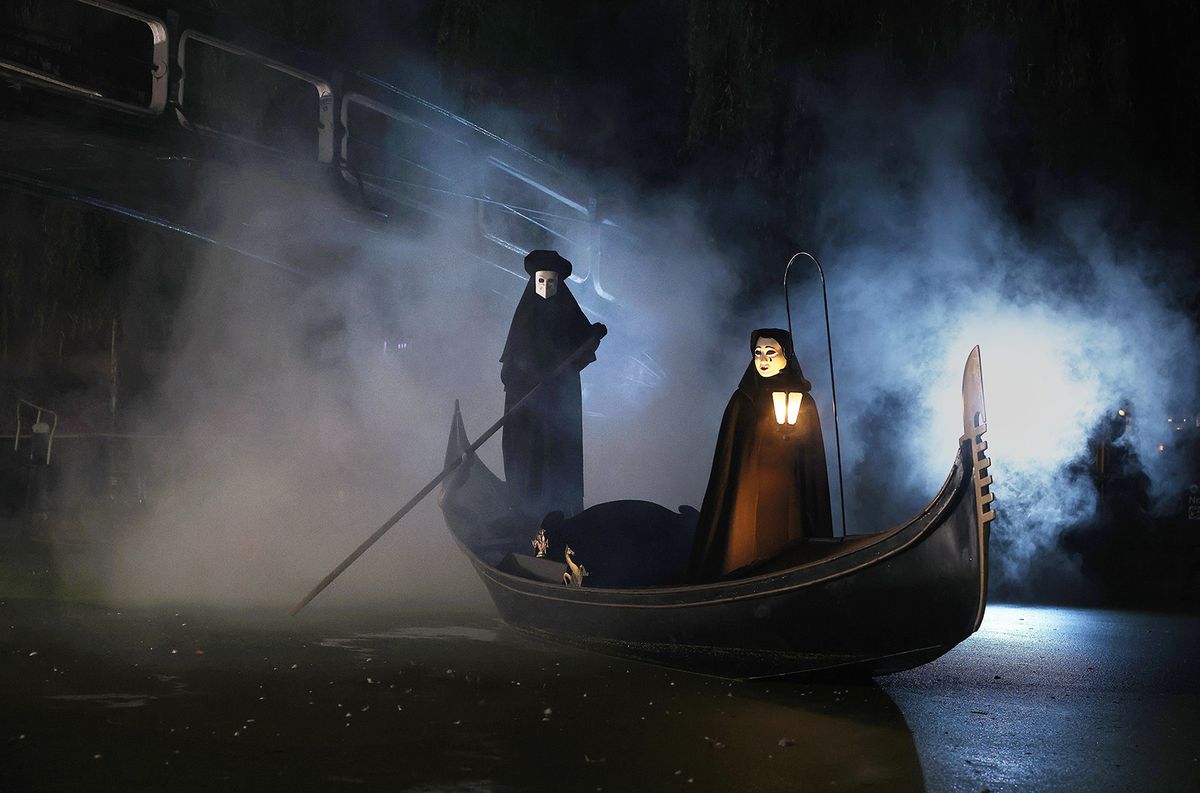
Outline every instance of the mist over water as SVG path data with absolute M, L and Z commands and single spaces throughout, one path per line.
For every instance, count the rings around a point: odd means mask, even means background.
M 1180 484 L 1155 466 L 1159 417 L 1196 405 L 1196 329 L 1171 295 L 1170 254 L 1131 241 L 1121 205 L 1103 199 L 1055 201 L 1039 208 L 1036 234 L 1012 220 L 996 189 L 978 96 L 970 87 L 921 95 L 852 71 L 843 85 L 801 85 L 823 141 L 815 182 L 797 187 L 819 194 L 818 239 L 808 248 L 822 259 L 829 279 L 849 531 L 872 531 L 902 523 L 932 496 L 949 470 L 962 429 L 960 389 L 963 364 L 973 344 L 981 345 L 997 506 L 992 573 L 1015 591 L 1028 564 L 1054 554 L 1061 531 L 1091 515 L 1097 498 L 1089 479 L 1070 467 L 1087 454 L 1087 437 L 1102 417 L 1131 404 L 1138 417 L 1127 434 L 1161 494 Z M 257 222 L 259 242 L 286 260 L 306 250 L 338 248 L 338 266 L 308 281 L 213 253 L 199 267 L 177 316 L 169 374 L 144 410 L 183 430 L 178 441 L 152 462 L 174 482 L 140 523 L 127 527 L 115 556 L 111 595 L 121 599 L 288 604 L 296 600 L 440 470 L 454 399 L 459 399 L 472 437 L 501 415 L 503 402 L 498 359 L 523 282 L 519 256 L 485 264 L 463 252 L 477 208 L 467 202 L 421 231 L 349 229 L 345 204 L 331 194 L 318 222 L 299 225 L 265 203 Z M 569 285 L 591 318 L 610 326 L 596 361 L 583 372 L 587 504 L 636 497 L 667 505 L 700 505 L 722 410 L 743 371 L 751 328 L 787 324 L 779 281 L 772 280 L 749 305 L 736 303 L 746 268 L 723 254 L 705 222 L 705 195 L 639 193 L 626 184 L 605 184 L 642 234 L 608 236 L 600 269 Z M 445 532 L 434 494 L 428 498 L 330 587 L 311 608 L 369 602 L 483 604 L 483 590 Z M 830 467 L 836 462 L 820 291 L 801 260 L 790 275 L 797 352 L 820 406 Z M 215 186 L 196 201 L 242 194 L 227 222 L 243 234 L 254 176 L 243 185 Z M 502 476 L 498 436 L 479 453 Z M 588 251 L 565 243 L 558 248 L 583 271 Z M 779 251 L 779 275 L 793 251 Z M 482 166 L 453 162 L 446 171 Z
M 334 271 L 306 280 L 216 251 L 198 263 L 173 329 L 173 358 L 155 396 L 137 409 L 158 424 L 183 428 L 180 438 L 151 462 L 172 481 L 138 524 L 127 527 L 115 555 L 111 594 L 119 599 L 289 604 L 300 597 L 440 470 L 455 399 L 461 402 L 469 433 L 476 436 L 504 412 L 498 359 L 524 280 L 520 256 L 496 254 L 494 267 L 467 254 L 476 208 L 470 205 L 418 233 L 360 233 L 338 220 L 347 210 L 331 195 L 318 223 L 297 224 L 276 209 L 252 218 L 233 212 L 229 223 L 261 230 L 259 246 L 286 263 L 288 252 L 341 246 L 344 254 Z M 586 252 L 560 246 L 586 279 L 570 286 L 593 318 L 610 326 L 597 362 L 584 371 L 587 503 L 641 497 L 669 504 L 699 503 L 727 387 L 714 391 L 707 375 L 726 265 L 710 252 L 689 203 L 673 201 L 645 211 L 659 233 L 654 241 L 609 242 L 601 271 L 588 271 Z M 479 605 L 484 593 L 445 528 L 433 493 L 328 589 L 315 607 L 373 601 Z M 479 452 L 485 463 L 502 476 L 498 435 Z M 236 190 L 244 207 L 257 187 L 249 174 Z M 603 275 L 615 301 L 597 300 L 595 281 Z
M 1019 224 L 998 190 L 996 153 L 988 149 L 986 83 L 919 94 L 870 70 L 821 97 L 819 116 L 826 146 L 814 189 L 822 196 L 819 232 L 830 281 L 851 532 L 900 523 L 931 496 L 948 470 L 956 439 L 963 432 L 960 392 L 963 364 L 973 344 L 981 347 L 996 506 L 992 574 L 1002 592 L 1019 593 L 1031 563 L 1072 575 L 1075 561 L 1060 556 L 1056 543 L 1064 530 L 1093 518 L 1097 495 L 1087 470 L 1095 464 L 1088 436 L 1123 407 L 1136 416 L 1123 439 L 1145 464 L 1155 498 L 1168 499 L 1184 485 L 1184 472 L 1162 464 L 1156 445 L 1170 438 L 1167 417 L 1197 406 L 1197 330 L 1181 297 L 1195 287 L 1170 276 L 1181 255 L 1157 242 L 1157 229 L 1136 226 L 1130 208 L 1098 187 L 1093 195 L 1060 197 L 1047 189 L 1031 223 Z M 1029 162 L 1031 170 L 1048 169 L 1044 163 Z M 804 314 L 820 310 L 810 299 Z

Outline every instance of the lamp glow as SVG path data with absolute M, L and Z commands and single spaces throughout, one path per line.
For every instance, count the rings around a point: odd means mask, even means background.
M 790 426 L 796 424 L 803 396 L 802 392 L 790 392 L 788 395 L 788 400 L 787 421 Z
M 776 420 L 778 425 L 795 425 L 797 420 L 803 396 L 803 392 L 772 392 Z
M 785 424 L 787 411 L 787 394 L 783 392 L 773 392 L 772 395 L 776 420 L 779 425 Z

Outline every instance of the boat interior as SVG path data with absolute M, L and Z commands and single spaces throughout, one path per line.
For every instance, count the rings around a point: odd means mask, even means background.
M 566 519 L 559 512 L 537 517 L 509 508 L 504 483 L 472 454 L 446 483 L 440 502 L 455 537 L 480 561 L 511 575 L 561 585 L 564 575 L 573 572 L 566 559 L 566 548 L 572 548 L 571 563 L 584 568 L 583 585 L 592 588 L 669 587 L 689 584 L 689 563 L 699 512 L 686 504 L 675 511 L 648 501 L 626 500 L 598 504 Z M 732 580 L 832 561 L 877 542 L 901 529 L 897 527 L 887 531 L 830 538 L 812 537 L 795 542 L 775 556 L 728 573 L 723 580 Z M 469 444 L 457 410 L 447 449 L 447 464 L 459 457 Z M 547 545 L 542 556 L 537 555 L 534 540 L 543 529 Z
M 476 536 L 459 538 L 479 560 L 511 575 L 560 585 L 573 570 L 566 557 L 566 549 L 571 548 L 571 563 L 585 570 L 583 584 L 590 588 L 669 587 L 692 583 L 687 575 L 698 513 L 694 507 L 682 506 L 676 511 L 647 501 L 615 501 L 595 505 L 568 519 L 555 512 L 540 519 L 509 510 L 482 524 Z M 732 580 L 829 561 L 861 549 L 892 531 L 831 538 L 807 538 L 793 543 L 777 555 L 728 573 L 722 580 Z M 537 556 L 534 545 L 539 529 L 545 532 L 544 556 Z

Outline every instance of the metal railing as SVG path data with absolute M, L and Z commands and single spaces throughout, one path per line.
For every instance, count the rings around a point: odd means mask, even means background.
M 105 0 L 59 0 L 100 10 L 147 25 L 153 55 L 147 79 L 152 79 L 151 98 L 146 108 L 115 100 L 83 82 L 77 84 L 24 64 L 0 60 L 0 73 L 46 89 L 68 93 L 88 102 L 159 117 L 168 102 L 175 107 L 175 122 L 187 130 L 248 145 L 288 158 L 308 157 L 337 169 L 339 178 L 356 186 L 367 209 L 373 209 L 368 193 L 432 217 L 447 218 L 447 201 L 461 200 L 475 203 L 474 230 L 490 264 L 523 279 L 519 259 L 535 247 L 559 247 L 576 261 L 572 282 L 586 285 L 601 302 L 615 299 L 600 283 L 600 266 L 605 237 L 622 230 L 598 214 L 596 200 L 577 189 L 563 173 L 545 160 L 454 113 L 371 75 L 343 68 L 286 46 L 273 49 L 274 57 L 255 50 L 263 47 L 216 37 L 196 29 L 185 14 L 168 25 L 154 16 Z M 243 113 L 258 113 L 272 127 L 262 134 L 246 134 Z M 72 48 L 87 43 L 69 31 L 61 32 L 63 57 L 73 57 Z M 309 155 L 300 147 L 310 131 L 316 137 Z M 374 135 L 369 125 L 383 123 L 387 135 Z M 261 85 L 279 88 L 279 95 L 254 87 L 256 78 Z M 50 16 L 56 7 L 45 0 L 39 10 Z M 126 70 L 130 92 L 144 90 L 136 85 Z M 33 40 L 32 26 L 16 35 Z M 177 70 L 169 69 L 172 45 Z M 145 58 L 141 50 L 129 56 Z
M 332 163 L 334 150 L 333 91 L 329 80 L 314 75 L 228 42 L 189 29 L 183 32 L 179 39 L 177 62 L 180 72 L 177 83 L 176 104 L 177 119 L 183 127 L 230 137 L 259 146 L 258 142 L 219 129 L 190 120 L 187 115 L 186 84 L 187 79 L 186 56 L 190 42 L 215 48 L 229 54 L 246 59 L 257 65 L 306 83 L 314 89 L 317 100 L 317 116 L 314 120 L 314 127 L 317 135 L 316 160 L 322 163 Z
M 16 429 L 13 437 L 14 441 L 13 450 L 18 451 L 22 436 L 21 432 L 23 408 L 27 408 L 33 412 L 33 421 L 30 428 L 31 432 L 27 437 L 32 441 L 40 437 L 45 436 L 44 464 L 49 466 L 53 443 L 58 424 L 58 417 L 56 412 L 23 399 L 18 400 L 16 414 Z M 30 460 L 32 461 L 39 444 L 31 442 L 30 447 Z M 43 414 L 47 414 L 54 420 L 51 425 L 43 421 Z
M 9 59 L 0 59 L 0 71 L 19 82 L 82 98 L 90 102 L 121 111 L 154 116 L 160 115 L 166 106 L 168 81 L 168 31 L 165 23 L 157 17 L 104 0 L 73 0 L 79 4 L 89 6 L 114 15 L 144 24 L 149 35 L 152 54 L 147 76 L 150 86 L 149 101 L 143 105 L 117 99 L 105 95 L 101 86 L 80 81 L 64 79 L 50 71 L 32 63 L 19 63 Z

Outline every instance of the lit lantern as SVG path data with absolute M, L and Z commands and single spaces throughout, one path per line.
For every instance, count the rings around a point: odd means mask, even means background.
M 781 425 L 795 425 L 797 420 L 803 396 L 802 392 L 773 392 L 772 394 L 777 424 Z

